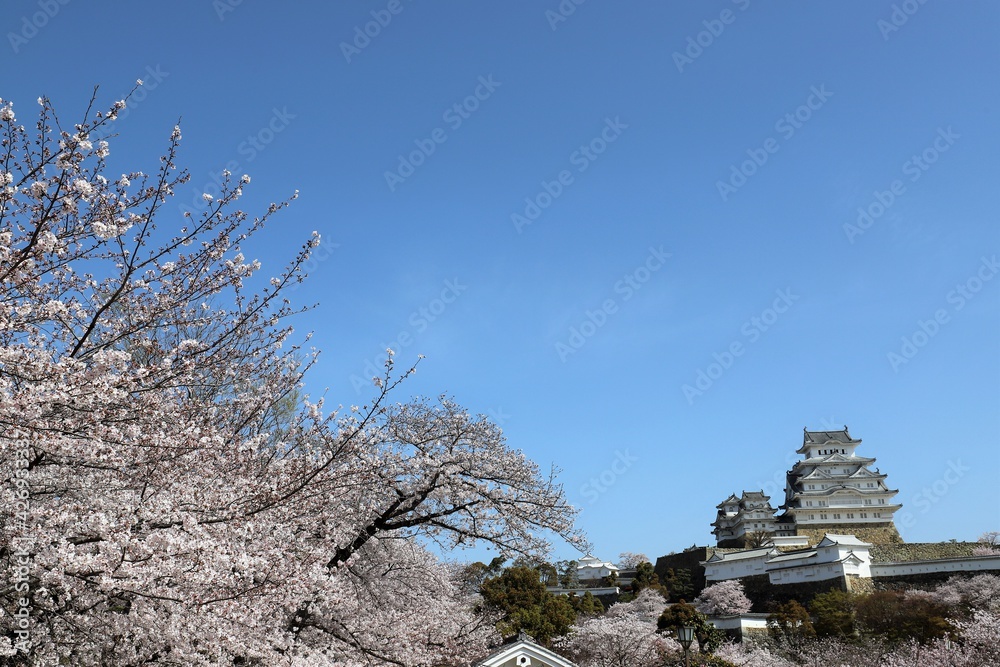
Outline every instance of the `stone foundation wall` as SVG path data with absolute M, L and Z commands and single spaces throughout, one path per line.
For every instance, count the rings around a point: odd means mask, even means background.
M 752 602 L 751 612 L 760 613 L 770 613 L 774 606 L 794 600 L 806 606 L 817 595 L 832 590 L 845 590 L 847 585 L 844 579 L 840 577 L 816 581 L 777 585 L 771 584 L 767 574 L 745 577 L 740 579 L 744 587 L 745 592 Z
M 718 548 L 727 549 L 742 549 L 744 544 L 744 540 L 741 536 L 741 538 L 735 538 L 718 541 L 717 544 Z
M 874 580 L 869 578 L 862 578 L 855 575 L 848 575 L 845 583 L 848 591 L 854 593 L 863 595 L 871 593 L 878 589 Z
M 974 542 L 943 542 L 939 543 L 874 544 L 870 551 L 871 558 L 873 563 L 891 562 L 906 562 L 918 560 L 931 560 L 945 558 L 956 558 L 972 556 L 972 552 L 975 547 L 984 545 Z
M 699 563 L 708 560 L 714 550 L 707 547 L 698 547 L 681 552 L 659 557 L 654 566 L 654 570 L 661 584 L 667 580 L 667 569 L 686 569 L 690 571 L 693 589 L 692 599 L 706 587 L 705 570 Z M 724 551 L 737 551 L 737 548 Z
M 954 577 L 970 578 L 974 576 L 985 574 L 996 574 L 987 572 L 942 572 L 940 573 L 926 573 L 885 577 L 879 577 L 871 580 L 874 590 L 908 590 L 915 589 L 930 590 Z
M 826 533 L 855 535 L 860 540 L 877 545 L 903 544 L 903 540 L 892 522 L 878 524 L 864 523 L 815 524 L 807 527 L 798 526 L 796 531 L 797 535 L 806 536 L 809 540 L 811 546 L 818 544 L 823 538 Z

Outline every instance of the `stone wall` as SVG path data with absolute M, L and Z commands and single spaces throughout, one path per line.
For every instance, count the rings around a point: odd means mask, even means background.
M 686 569 L 690 571 L 694 591 L 691 597 L 698 595 L 706 586 L 705 569 L 699 564 L 710 557 L 713 550 L 708 547 L 695 547 L 682 552 L 658 557 L 653 569 L 661 583 L 666 582 L 668 569 Z M 739 549 L 732 549 L 729 551 L 736 551 Z
M 752 603 L 751 611 L 757 613 L 768 613 L 772 611 L 774 606 L 795 600 L 804 605 L 808 605 L 816 595 L 832 590 L 845 590 L 846 586 L 844 579 L 839 577 L 829 579 L 791 584 L 777 585 L 770 583 L 768 575 L 763 574 L 741 578 L 746 594 L 750 599 Z
M 847 590 L 853 593 L 864 595 L 865 594 L 869 594 L 878 589 L 873 579 L 858 577 L 854 575 L 848 575 L 846 580 Z
M 938 573 L 927 573 L 886 577 L 880 577 L 872 580 L 873 590 L 907 590 L 915 588 L 926 590 L 930 590 L 954 577 L 970 578 L 974 576 L 991 573 L 977 572 L 940 572 Z
M 823 538 L 826 533 L 854 535 L 860 540 L 874 544 L 900 544 L 904 542 L 892 522 L 878 524 L 866 523 L 824 524 L 805 526 L 797 526 L 796 535 L 805 536 L 809 539 L 810 545 L 818 544 Z
M 955 558 L 972 556 L 972 552 L 975 547 L 984 545 L 974 542 L 943 542 L 939 543 L 874 544 L 870 551 L 871 558 L 873 563 L 891 562 L 905 562 L 917 560 L 929 560 L 945 558 Z

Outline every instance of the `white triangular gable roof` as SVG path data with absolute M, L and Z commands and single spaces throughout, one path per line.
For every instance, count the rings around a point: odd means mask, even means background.
M 860 558 L 851 551 L 840 561 L 845 562 L 851 563 L 856 565 L 866 562 Z
M 862 547 L 871 547 L 871 544 L 858 539 L 855 535 L 845 534 L 835 534 L 827 533 L 817 546 L 817 548 L 835 545 Z
M 577 665 L 558 655 L 526 639 L 522 639 L 500 649 L 482 661 L 477 663 L 475 667 L 506 667 L 510 665 L 514 667 L 577 667 Z

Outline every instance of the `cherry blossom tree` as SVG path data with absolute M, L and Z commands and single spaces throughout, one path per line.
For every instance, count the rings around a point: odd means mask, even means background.
M 1000 615 L 978 610 L 970 621 L 958 623 L 959 639 L 945 638 L 938 639 L 927 645 L 922 645 L 916 642 L 910 642 L 898 648 L 881 663 L 887 667 L 901 667 L 918 664 L 922 667 L 991 667 L 1000 663 Z
M 924 598 L 932 600 L 940 604 L 955 608 L 960 612 L 970 612 L 976 610 L 1000 612 L 1000 576 L 989 574 L 979 574 L 971 577 L 959 576 L 952 577 L 946 582 L 939 585 L 931 591 L 913 590 L 907 591 L 906 596 L 912 598 Z
M 630 615 L 635 616 L 644 621 L 655 623 L 668 604 L 662 594 L 656 589 L 647 588 L 638 593 L 632 601 L 614 604 L 607 612 L 609 616 L 613 617 Z
M 621 569 L 629 570 L 637 568 L 640 563 L 649 563 L 650 559 L 644 554 L 625 551 L 619 554 L 617 566 Z
M 111 175 L 109 141 L 93 141 L 126 105 L 124 99 L 99 112 L 95 96 L 82 119 L 67 125 L 43 97 L 33 131 L 19 124 L 12 103 L 0 101 L 0 478 L 15 501 L 0 504 L 0 659 L 7 664 L 140 665 L 258 664 L 263 665 L 448 665 L 465 663 L 497 639 L 492 619 L 472 614 L 473 601 L 454 572 L 427 553 L 427 543 L 446 548 L 486 541 L 505 555 L 543 556 L 552 533 L 586 550 L 560 484 L 505 441 L 499 428 L 446 398 L 392 403 L 390 394 L 415 368 L 396 372 L 391 353 L 367 405 L 332 410 L 302 394 L 304 376 L 316 359 L 295 340 L 287 319 L 300 311 L 284 297 L 321 239 L 316 233 L 265 283 L 243 251 L 295 194 L 253 217 L 238 208 L 249 179 L 225 173 L 220 195 L 204 195 L 204 213 L 176 215 L 167 204 L 190 176 L 176 165 L 182 130 L 175 126 L 155 170 Z M 27 610 L 29 630 L 21 633 L 20 610 Z
M 559 650 L 583 667 L 657 667 L 664 664 L 666 659 L 674 659 L 683 652 L 676 640 L 657 634 L 656 619 L 667 604 L 661 595 L 653 590 L 645 589 L 632 602 L 613 605 L 605 616 L 588 619 L 570 629 L 570 635 L 555 644 Z
M 977 542 L 991 546 L 1000 547 L 1000 531 L 988 531 L 979 536 Z
M 692 603 L 698 611 L 708 615 L 724 616 L 748 613 L 751 607 L 751 602 L 745 594 L 742 583 L 736 579 L 719 582 L 705 588 Z
M 980 546 L 973 548 L 973 556 L 995 556 L 1000 555 L 1000 531 L 989 531 L 982 534 L 977 540 Z
M 726 642 L 719 647 L 713 655 L 720 658 L 737 667 L 792 667 L 796 664 L 775 653 L 766 646 L 750 642 L 738 644 L 733 642 Z M 835 665 L 839 663 L 829 663 Z

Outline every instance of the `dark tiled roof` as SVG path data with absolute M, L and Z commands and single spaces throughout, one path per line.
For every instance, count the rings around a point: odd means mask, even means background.
M 804 428 L 804 437 L 803 444 L 824 444 L 832 441 L 852 444 L 861 442 L 861 439 L 855 439 L 851 437 L 846 426 L 843 430 L 825 431 L 809 431 Z

